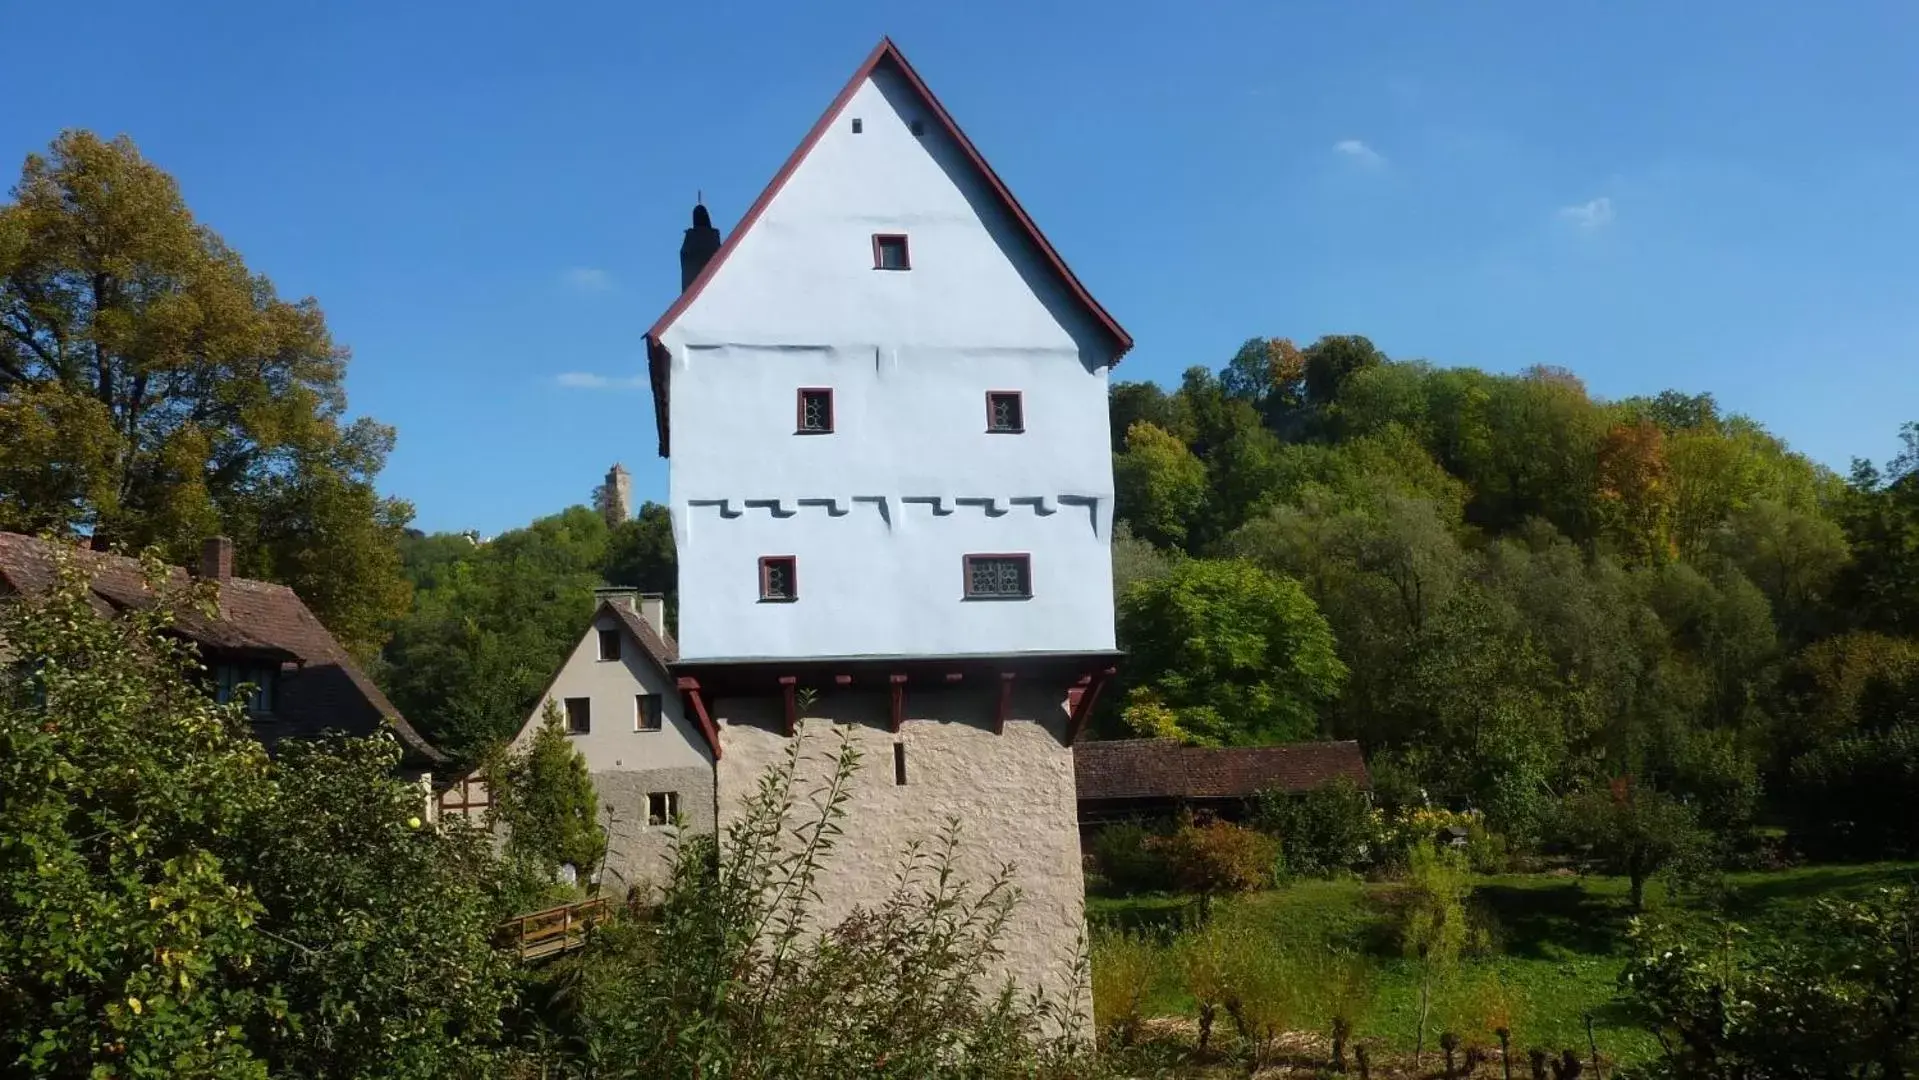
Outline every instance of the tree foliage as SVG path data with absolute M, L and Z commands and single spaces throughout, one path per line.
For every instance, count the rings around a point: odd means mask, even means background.
M 421 789 L 395 777 L 400 751 L 388 737 L 294 747 L 270 762 L 237 705 L 215 705 L 191 647 L 166 632 L 173 612 L 206 598 L 168 591 L 152 562 L 159 603 L 107 620 L 91 610 L 83 577 L 68 565 L 50 596 L 0 605 L 0 632 L 12 662 L 0 669 L 0 1017 L 0 1076 L 433 1077 L 461 1073 L 489 1054 L 510 988 L 492 941 L 495 862 L 483 835 L 428 826 Z
M 1797 842 L 1835 851 L 1901 853 L 1909 840 L 1865 823 L 1905 819 L 1904 677 L 1862 677 L 1865 655 L 1889 658 L 1919 635 L 1919 425 L 1903 429 L 1904 450 L 1883 465 L 1861 462 L 1844 478 L 1797 454 L 1751 418 L 1725 413 L 1711 395 L 1671 391 L 1613 402 L 1595 399 L 1571 372 L 1543 366 L 1508 375 L 1387 359 L 1362 338 L 1332 337 L 1298 349 L 1283 338 L 1252 338 L 1218 370 L 1188 369 L 1174 388 L 1122 382 L 1111 390 L 1114 423 L 1152 425 L 1151 458 L 1118 452 L 1118 523 L 1155 546 L 1125 542 L 1119 630 L 1129 657 L 1125 716 L 1133 730 L 1220 742 L 1352 736 L 1396 779 L 1483 810 L 1490 826 L 1522 845 L 1546 840 L 1566 793 L 1599 788 L 1627 773 L 1682 804 L 1734 854 L 1762 816 L 1795 821 Z M 1245 716 L 1243 688 L 1279 678 L 1294 658 L 1225 662 L 1254 654 L 1244 611 L 1184 584 L 1230 558 L 1298 583 L 1332 632 L 1333 652 L 1348 674 L 1327 694 L 1291 698 L 1264 722 L 1221 721 L 1222 707 Z M 1250 578 L 1222 592 L 1264 588 Z
M 558 706 L 549 701 L 531 742 L 492 769 L 495 820 L 507 828 L 507 854 L 533 867 L 542 877 L 552 877 L 563 865 L 572 867 L 579 881 L 586 881 L 599 866 L 608 842 L 598 819 L 598 802 L 586 762 L 569 740 Z
M 579 505 L 483 542 L 457 533 L 412 537 L 403 544 L 405 568 L 417 595 L 412 611 L 398 624 L 383 656 L 384 686 L 397 707 L 441 747 L 465 760 L 476 760 L 486 748 L 510 738 L 521 726 L 557 667 L 582 634 L 594 604 L 593 589 L 607 583 L 667 593 L 670 608 L 676 570 L 669 519 L 663 507 L 648 502 L 635 518 L 610 529 L 601 514 Z
M 1120 602 L 1121 631 L 1140 653 L 1130 671 L 1135 683 L 1127 719 L 1138 728 L 1199 743 L 1248 744 L 1307 736 L 1316 728 L 1318 708 L 1335 697 L 1347 671 L 1334 652 L 1332 632 L 1299 583 L 1237 560 L 1190 560 L 1175 566 L 1166 577 L 1136 583 Z
M 412 507 L 376 493 L 373 482 L 393 444 L 393 431 L 369 419 L 347 420 L 343 381 L 348 353 L 333 341 L 315 300 L 288 301 L 189 211 L 173 178 L 143 158 L 131 142 L 73 130 L 26 160 L 11 203 L 0 204 L 0 436 L 0 529 L 79 533 L 134 550 L 154 546 L 169 562 L 192 563 L 204 538 L 222 532 L 235 540 L 238 572 L 291 585 L 339 638 L 363 657 L 372 656 L 409 600 L 396 546 Z

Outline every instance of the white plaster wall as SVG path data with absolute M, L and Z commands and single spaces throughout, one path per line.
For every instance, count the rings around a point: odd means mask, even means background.
M 802 723 L 803 776 L 813 780 L 829 774 L 838 729 L 848 731 L 863 752 L 839 838 L 819 882 L 820 900 L 813 912 L 818 929 L 833 926 L 858 907 L 873 908 L 885 902 L 908 842 L 933 843 L 948 818 L 957 816 L 963 823 L 957 865 L 960 877 L 978 889 L 1009 862 L 1020 898 L 1000 943 L 1006 954 L 987 973 L 994 988 L 1006 978 L 1086 1008 L 1089 1001 L 1072 976 L 1084 929 L 1084 897 L 1071 750 L 1061 742 L 1066 717 L 1058 694 L 1019 690 L 1003 734 L 992 732 L 993 687 L 906 693 L 906 719 L 898 736 L 887 731 L 888 699 L 877 693 L 828 693 Z M 764 698 L 720 699 L 714 703 L 725 749 L 718 771 L 721 827 L 738 818 L 765 770 L 784 762 L 789 740 L 779 733 L 780 702 Z M 906 746 L 908 784 L 895 785 L 892 745 L 897 740 Z M 804 805 L 789 819 L 796 825 L 809 819 Z
M 1112 346 L 954 144 L 892 70 L 882 68 L 852 98 L 708 285 L 664 335 L 671 358 L 671 502 L 680 557 L 681 649 L 685 658 L 1088 651 L 1112 648 L 1109 534 L 1113 496 L 1105 387 Z M 963 602 L 960 556 L 969 553 L 1031 553 L 1035 596 L 1024 602 Z M 762 555 L 799 556 L 800 603 L 759 604 L 757 559 Z M 834 389 L 835 433 L 795 435 L 795 391 L 812 385 Z M 1026 431 L 1016 435 L 986 433 L 988 390 L 1021 391 Z M 911 271 L 874 271 L 870 237 L 901 232 L 910 236 Z M 992 500 L 993 512 L 957 504 L 962 499 Z M 923 137 L 909 133 L 914 119 L 926 122 Z

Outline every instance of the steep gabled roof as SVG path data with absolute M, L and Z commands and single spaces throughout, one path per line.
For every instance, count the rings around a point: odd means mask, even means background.
M 677 643 L 672 636 L 656 631 L 633 607 L 611 600 L 603 600 L 595 609 L 580 640 L 584 642 L 593 635 L 602 615 L 612 615 L 665 679 L 668 686 L 674 685 L 675 678 L 671 668 L 679 659 Z M 536 700 L 536 709 L 513 738 L 515 743 L 540 721 L 540 712 L 573 658 L 570 652 L 559 664 Z M 717 760 L 720 750 L 718 730 L 703 718 L 689 715 L 685 718 L 698 730 Z
M 1358 743 L 1350 741 L 1304 743 L 1278 746 L 1213 748 L 1185 746 L 1171 740 L 1133 739 L 1079 743 L 1074 751 L 1078 800 L 1157 798 L 1225 798 L 1250 796 L 1269 790 L 1304 792 L 1344 778 L 1367 790 L 1372 784 Z
M 679 295 L 646 334 L 662 457 L 668 454 L 668 424 L 666 400 L 668 354 L 660 343 L 662 336 L 707 286 L 860 87 L 884 64 L 896 69 L 989 185 L 1001 203 L 1090 316 L 1111 335 L 1115 342 L 1114 363 L 1133 347 L 1132 338 L 1093 297 L 897 47 L 889 38 L 883 38 L 858 68 L 690 285 Z
M 395 733 L 411 765 L 444 763 L 446 756 L 415 731 L 292 590 L 284 585 L 239 578 L 203 583 L 217 590 L 217 609 L 210 614 L 184 607 L 176 611 L 172 630 L 213 655 L 226 654 L 297 665 L 281 674 L 276 690 L 273 716 L 255 721 L 255 733 L 271 747 L 284 737 L 314 737 L 330 729 L 363 736 L 387 727 Z M 73 546 L 69 554 L 89 576 L 89 603 L 105 617 L 153 602 L 139 560 Z M 53 545 L 34 537 L 0 532 L 0 593 L 39 594 L 55 586 L 58 574 Z M 184 568 L 169 567 L 171 585 L 184 588 L 195 581 Z

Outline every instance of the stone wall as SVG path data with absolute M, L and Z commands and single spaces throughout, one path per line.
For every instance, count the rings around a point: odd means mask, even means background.
M 602 872 L 602 886 L 609 895 L 623 899 L 634 886 L 654 895 L 669 875 L 675 828 L 647 825 L 647 795 L 654 792 L 678 792 L 680 812 L 689 835 L 713 832 L 716 811 L 714 773 L 710 766 L 697 766 L 630 771 L 593 772 L 592 778 L 600 805 L 600 819 L 607 832 L 608 848 Z
M 911 840 L 932 843 L 949 817 L 962 823 L 959 872 L 970 883 L 983 884 L 1008 863 L 1021 894 L 1002 943 L 1006 955 L 993 973 L 995 983 L 1009 975 L 1023 990 L 1040 989 L 1089 1010 L 1089 998 L 1072 980 L 1084 928 L 1084 890 L 1079 849 L 1071 749 L 1062 743 L 1067 719 L 1061 692 L 1017 692 L 1003 735 L 992 731 L 997 687 L 917 691 L 907 688 L 904 722 L 898 736 L 888 730 L 889 700 L 885 691 L 825 693 L 801 725 L 804 776 L 815 779 L 829 772 L 839 730 L 848 732 L 862 753 L 840 839 L 821 876 L 819 920 L 829 926 L 858 907 L 876 907 L 887 897 L 904 850 Z M 782 706 L 778 697 L 718 699 L 713 708 L 721 726 L 723 755 L 719 764 L 720 826 L 736 818 L 765 770 L 784 761 L 789 740 L 781 733 Z M 904 746 L 906 784 L 896 784 L 894 743 Z

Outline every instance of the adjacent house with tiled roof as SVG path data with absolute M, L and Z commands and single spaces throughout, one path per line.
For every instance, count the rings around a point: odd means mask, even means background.
M 393 732 L 403 749 L 403 767 L 412 774 L 425 774 L 448 759 L 414 730 L 293 591 L 283 585 L 232 576 L 232 541 L 219 537 L 207 540 L 197 569 L 169 568 L 173 583 L 184 587 L 197 581 L 211 587 L 217 607 L 212 613 L 181 607 L 172 630 L 197 645 L 215 693 L 224 699 L 245 684 L 255 688 L 246 701 L 254 732 L 270 749 L 285 738 L 312 738 L 328 731 L 363 737 L 384 730 Z M 152 602 L 152 595 L 137 559 L 71 546 L 70 555 L 89 576 L 90 603 L 106 616 Z M 32 595 L 52 588 L 57 576 L 54 542 L 14 533 L 0 533 L 0 595 Z
M 715 771 L 720 735 L 707 715 L 686 709 L 669 666 L 679 659 L 678 646 L 665 627 L 663 597 L 622 587 L 596 590 L 597 606 L 578 640 L 527 715 L 511 746 L 523 751 L 538 730 L 549 707 L 556 710 L 592 777 L 609 840 L 602 881 L 616 893 L 664 881 L 674 824 L 694 832 L 711 833 L 716 819 Z M 475 769 L 440 794 L 440 814 L 482 816 L 492 801 L 483 772 Z
M 1159 817 L 1181 810 L 1208 811 L 1226 818 L 1238 817 L 1248 799 L 1266 791 L 1307 792 L 1341 779 L 1370 791 L 1371 779 L 1357 741 L 1317 742 L 1275 746 L 1214 748 L 1186 746 L 1172 740 L 1136 739 L 1080 743 L 1074 753 L 1078 810 L 1082 827 L 1125 819 Z

